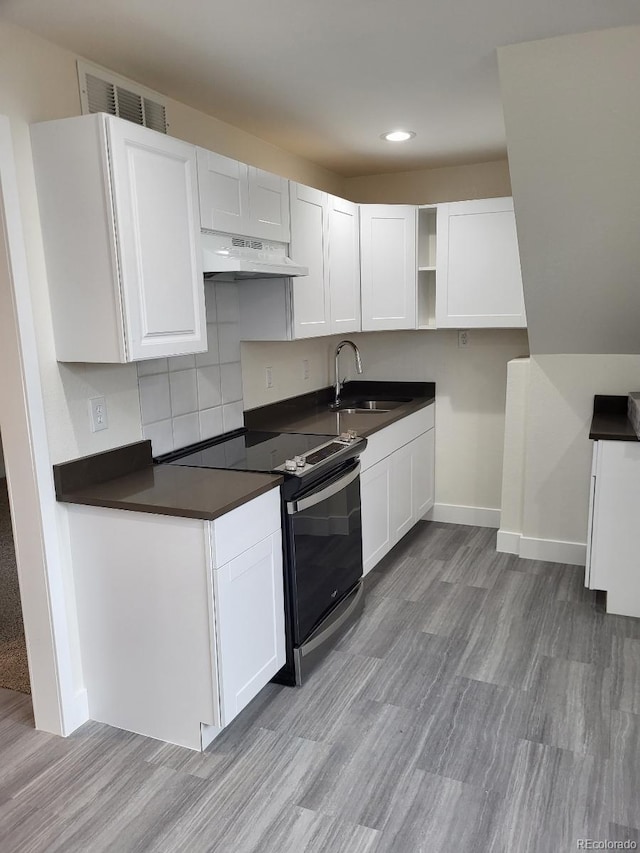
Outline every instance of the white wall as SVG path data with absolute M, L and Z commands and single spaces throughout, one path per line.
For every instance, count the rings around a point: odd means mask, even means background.
M 356 342 L 361 351 L 364 370 L 362 377 L 356 376 L 349 351 L 340 356 L 349 378 L 436 381 L 436 502 L 440 504 L 500 508 L 507 361 L 528 354 L 526 331 L 512 330 L 470 330 L 468 349 L 459 349 L 457 331 L 434 331 L 362 333 L 346 336 Z M 333 382 L 333 354 L 338 337 L 288 343 L 243 343 L 242 350 L 245 404 L 249 408 L 323 387 Z M 273 366 L 274 388 L 268 393 L 264 387 L 264 365 Z M 311 379 L 306 382 L 302 379 L 302 358 L 310 359 Z
M 500 76 L 531 347 L 532 353 L 640 353 L 640 239 L 640 27 L 628 27 L 515 45 L 499 50 Z

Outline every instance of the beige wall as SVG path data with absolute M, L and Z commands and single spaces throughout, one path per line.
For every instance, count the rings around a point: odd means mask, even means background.
M 532 353 L 640 353 L 640 126 L 640 27 L 627 27 L 516 45 L 499 50 L 499 67 Z
M 375 175 L 345 179 L 343 185 L 344 192 L 347 198 L 363 203 L 390 203 L 425 204 L 481 198 L 509 196 L 511 192 L 508 161 L 504 159 L 500 161 L 387 174 Z

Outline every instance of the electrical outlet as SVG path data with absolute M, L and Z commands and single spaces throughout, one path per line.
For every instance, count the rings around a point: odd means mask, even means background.
M 265 368 L 265 385 L 266 389 L 273 389 L 273 367 L 269 366 Z
M 89 398 L 88 402 L 89 406 L 89 415 L 91 428 L 92 432 L 104 430 L 108 428 L 108 423 L 106 401 L 104 395 L 99 397 Z
M 469 345 L 469 330 L 459 330 L 458 335 L 458 348 L 467 348 Z
M 302 374 L 305 381 L 310 379 L 310 364 L 309 359 L 302 359 Z

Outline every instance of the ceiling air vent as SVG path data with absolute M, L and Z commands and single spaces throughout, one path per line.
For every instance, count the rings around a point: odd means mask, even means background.
M 120 117 L 146 127 L 165 133 L 167 132 L 166 103 L 162 96 L 135 83 L 101 68 L 79 60 L 77 66 L 83 114 L 103 112 Z

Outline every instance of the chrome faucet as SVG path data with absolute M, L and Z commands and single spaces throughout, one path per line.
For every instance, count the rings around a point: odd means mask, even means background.
M 361 358 L 359 350 L 355 343 L 349 340 L 342 340 L 337 346 L 335 352 L 335 393 L 334 406 L 338 408 L 340 401 L 340 393 L 346 378 L 341 381 L 339 377 L 339 354 L 344 346 L 349 345 L 354 351 L 356 371 L 361 375 L 363 371 Z

